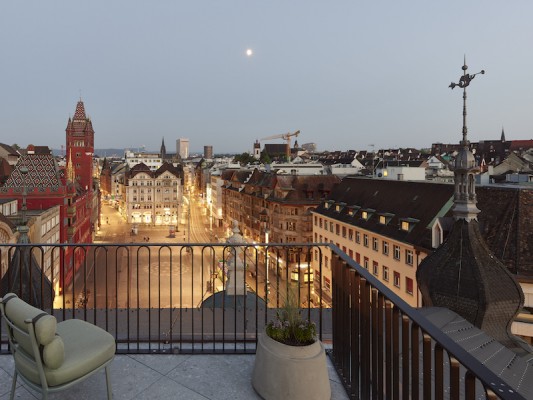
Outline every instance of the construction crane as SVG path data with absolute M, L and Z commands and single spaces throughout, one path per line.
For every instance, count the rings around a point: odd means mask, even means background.
M 293 136 L 297 137 L 300 133 L 300 129 L 292 133 L 290 132 L 284 134 L 280 134 L 267 137 L 260 139 L 261 140 L 281 139 L 286 140 L 286 156 L 288 161 L 290 161 L 291 149 L 291 137 Z

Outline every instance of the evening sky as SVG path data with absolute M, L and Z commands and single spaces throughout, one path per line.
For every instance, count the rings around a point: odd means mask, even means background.
M 370 144 L 380 147 L 429 147 L 433 142 L 455 143 L 460 140 L 462 119 L 462 90 L 447 87 L 460 78 L 464 54 L 471 74 L 483 69 L 488 72 L 472 81 L 468 94 L 469 136 L 470 140 L 498 139 L 504 126 L 507 139 L 532 139 L 533 106 L 533 1 L 383 1 L 253 0 L 169 1 L 95 0 L 83 2 L 65 1 L 5 1 L 0 4 L 0 143 L 46 145 L 57 149 L 64 143 L 67 118 L 73 114 L 80 95 L 93 122 L 96 148 L 125 148 L 158 150 L 164 137 L 167 152 L 174 152 L 176 138 L 189 138 L 192 152 L 212 144 L 215 153 L 251 151 L 254 140 L 273 135 L 300 130 L 299 143 L 315 142 L 320 150 L 371 149 Z M 251 57 L 245 56 L 248 48 L 254 50 Z

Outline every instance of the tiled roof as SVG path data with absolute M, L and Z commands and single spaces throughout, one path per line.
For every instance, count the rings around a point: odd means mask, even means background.
M 173 164 L 165 162 L 154 172 L 154 177 L 157 177 L 167 171 L 171 173 L 177 177 L 183 178 L 183 168 L 181 165 L 178 167 L 173 166 Z
M 533 140 L 514 140 L 511 142 L 510 149 L 511 151 L 516 150 L 524 150 L 533 148 Z
M 293 177 L 292 175 L 291 190 L 284 199 L 287 202 L 296 202 L 300 203 L 306 201 L 313 203 L 322 199 L 337 185 L 342 181 L 337 175 L 321 175 L 317 176 L 313 175 L 298 175 Z
M 77 104 L 73 120 L 76 121 L 84 121 L 87 119 L 84 107 L 84 105 L 83 101 L 79 100 Z
M 25 155 L 20 158 L 14 170 L 9 177 L 3 187 L 8 188 L 21 188 L 24 184 L 29 191 L 34 189 L 43 190 L 50 188 L 53 192 L 63 185 L 61 184 L 59 170 L 54 158 L 51 154 L 34 154 L 32 155 Z M 22 166 L 28 167 L 28 173 L 24 175 L 19 171 Z

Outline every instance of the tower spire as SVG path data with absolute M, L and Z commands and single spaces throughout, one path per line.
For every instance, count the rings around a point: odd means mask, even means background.
M 463 135 L 461 143 L 462 147 L 456 158 L 454 171 L 455 187 L 453 212 L 455 220 L 445 242 L 421 262 L 416 273 L 418 284 L 425 306 L 446 308 L 456 313 L 475 326 L 481 329 L 505 346 L 519 354 L 525 353 L 521 343 L 511 332 L 511 324 L 524 302 L 524 296 L 520 286 L 505 265 L 491 253 L 481 234 L 478 223 L 474 177 L 478 170 L 475 159 L 469 148 L 466 123 L 466 88 L 477 74 L 471 75 L 467 74 L 466 61 L 462 68 L 464 73 L 458 82 L 450 85 L 452 89 L 456 86 L 463 88 Z
M 451 83 L 449 86 L 452 90 L 457 86 L 463 89 L 463 119 L 461 149 L 457 155 L 455 161 L 454 175 L 455 187 L 453 212 L 455 219 L 464 219 L 467 221 L 477 218 L 479 210 L 476 206 L 477 200 L 475 190 L 474 176 L 479 172 L 474 156 L 469 148 L 469 143 L 467 133 L 467 109 L 466 105 L 467 95 L 466 89 L 477 74 L 485 74 L 484 70 L 472 75 L 467 73 L 466 56 L 462 68 L 463 74 L 460 78 L 459 83 Z

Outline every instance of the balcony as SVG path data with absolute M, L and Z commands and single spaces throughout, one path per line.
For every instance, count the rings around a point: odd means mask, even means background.
M 61 292 L 55 296 L 50 312 L 59 320 L 79 318 L 101 326 L 116 338 L 117 356 L 111 367 L 115 398 L 168 398 L 249 399 L 258 398 L 250 384 L 257 338 L 266 323 L 273 318 L 291 291 L 299 303 L 302 314 L 316 323 L 319 338 L 328 348 L 333 399 L 358 398 L 486 398 L 526 399 L 423 316 L 421 312 L 409 306 L 334 245 L 291 244 L 305 249 L 310 255 L 317 249 L 331 257 L 331 298 L 318 282 L 292 282 L 286 269 L 281 276 L 275 262 L 266 262 L 265 245 L 149 243 L 108 245 L 58 246 L 52 250 L 63 254 L 84 253 L 59 271 Z M 0 327 L 0 398 L 8 392 L 10 375 L 13 371 L 4 326 Z M 102 398 L 105 388 L 103 375 L 96 375 L 79 387 L 66 393 L 73 398 Z M 247 272 L 237 284 L 246 295 L 229 294 L 228 275 L 238 275 L 236 266 L 243 263 Z M 287 245 L 269 244 L 270 255 L 290 250 Z M 315 267 L 318 276 L 323 277 L 329 272 L 319 262 Z M 14 247 L 2 245 L 0 255 L 12 254 Z M 22 387 L 17 392 L 21 398 L 34 398 Z M 44 287 L 36 291 L 46 298 Z M 23 250 L 33 245 L 17 245 Z M 76 272 L 65 268 L 72 264 Z

